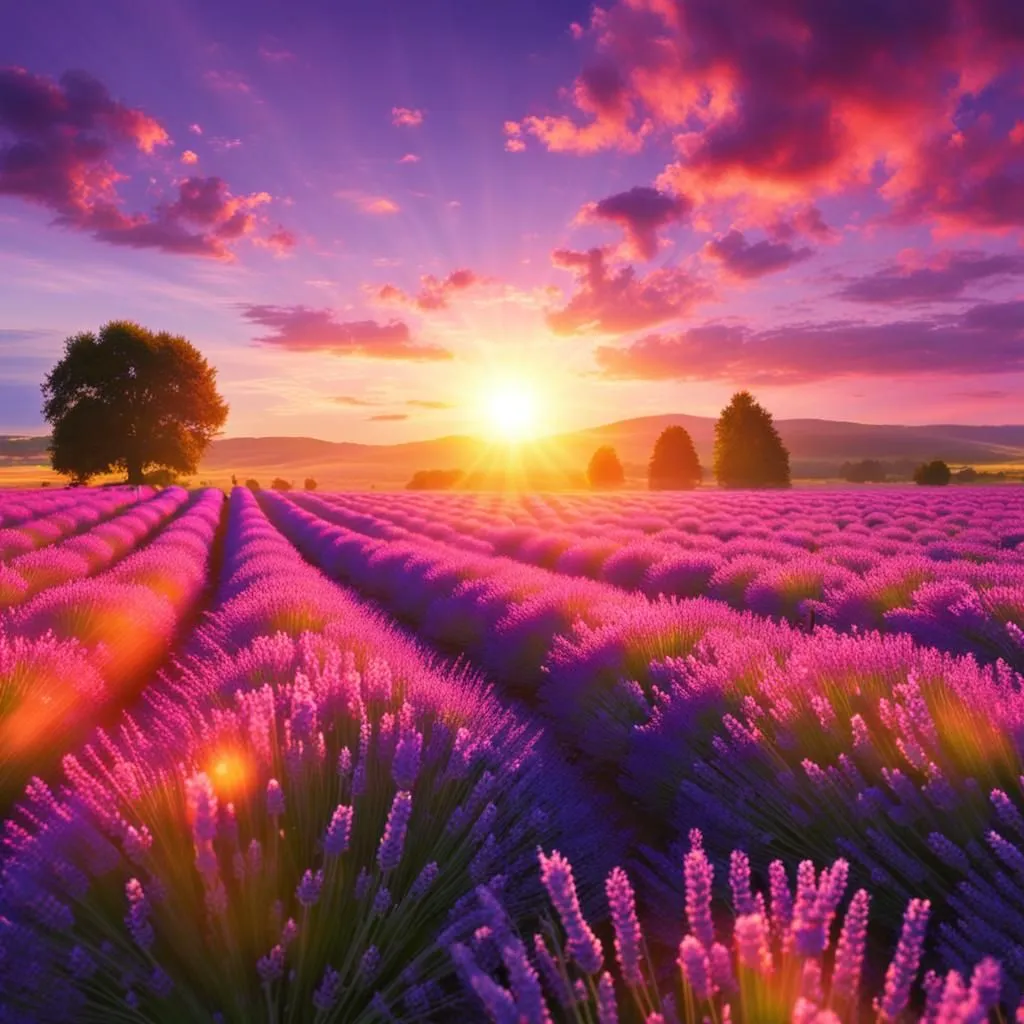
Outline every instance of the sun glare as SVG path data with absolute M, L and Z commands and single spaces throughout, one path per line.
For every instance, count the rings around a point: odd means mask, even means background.
M 492 435 L 507 441 L 519 441 L 532 437 L 536 432 L 538 425 L 538 410 L 536 396 L 533 390 L 521 383 L 504 383 L 492 389 L 485 399 L 485 411 Z

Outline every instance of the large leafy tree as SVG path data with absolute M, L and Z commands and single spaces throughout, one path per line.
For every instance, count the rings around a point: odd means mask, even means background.
M 789 454 L 774 425 L 772 415 L 757 402 L 749 392 L 743 391 L 735 394 L 730 403 L 722 412 L 715 429 L 714 466 L 716 478 L 721 487 L 731 488 L 787 487 L 790 483 Z
M 64 355 L 43 382 L 44 416 L 52 426 L 51 461 L 54 469 L 81 481 L 105 472 L 125 471 L 129 483 L 142 484 L 146 470 L 160 466 L 183 473 L 194 473 L 205 449 L 226 420 L 228 408 L 216 389 L 216 373 L 199 351 L 183 337 L 153 332 L 131 321 L 113 321 L 103 326 L 98 334 L 87 332 L 67 338 Z
M 625 482 L 624 470 L 615 450 L 610 446 L 602 446 L 596 450 L 589 463 L 587 471 L 587 477 L 591 487 L 597 489 L 620 486 Z
M 663 431 L 656 441 L 648 468 L 649 487 L 653 490 L 668 490 L 691 489 L 699 485 L 702 477 L 702 468 L 690 434 L 681 426 L 670 426 Z

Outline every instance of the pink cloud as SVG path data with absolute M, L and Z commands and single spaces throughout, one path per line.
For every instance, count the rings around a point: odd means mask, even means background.
M 283 48 L 271 46 L 261 45 L 258 50 L 258 55 L 265 61 L 271 64 L 281 64 L 290 62 L 296 59 L 296 55 L 292 52 Z
M 610 223 L 619 226 L 625 233 L 627 245 L 626 254 L 629 258 L 651 260 L 657 254 L 659 245 L 658 233 L 661 228 L 684 221 L 692 209 L 692 203 L 685 197 L 663 192 L 650 187 L 636 186 L 627 191 L 615 194 L 583 207 L 577 216 L 577 221 L 583 223 Z
M 412 164 L 420 162 L 421 158 L 417 155 L 412 153 L 407 153 L 398 160 L 398 164 Z
M 742 326 L 706 324 L 671 335 L 649 335 L 622 347 L 600 346 L 594 354 L 602 375 L 610 379 L 702 381 L 723 380 L 746 385 L 800 385 L 844 377 L 880 378 L 933 376 L 955 378 L 1024 372 L 1024 301 L 976 305 L 954 317 L 941 317 L 874 323 L 853 320 L 791 325 L 756 332 Z
M 439 346 L 413 341 L 408 327 L 404 322 L 393 320 L 383 324 L 370 320 L 345 322 L 337 320 L 333 311 L 326 309 L 313 309 L 302 306 L 252 305 L 241 306 L 243 318 L 273 332 L 253 339 L 259 344 L 293 352 L 315 352 L 344 357 L 356 357 L 403 361 L 444 361 L 452 358 L 452 353 Z
M 647 135 L 672 136 L 678 156 L 657 182 L 702 203 L 726 199 L 782 207 L 807 203 L 808 196 L 874 186 L 908 167 L 917 171 L 898 189 L 907 215 L 926 220 L 936 216 L 950 226 L 1021 224 L 1024 186 L 1020 165 L 1008 148 L 1014 128 L 981 142 L 963 128 L 977 119 L 975 98 L 997 92 L 1012 110 L 1015 71 L 1024 55 L 1024 20 L 1018 0 L 909 0 L 889 6 L 810 2 L 806 0 L 616 0 L 607 7 L 595 7 L 585 38 L 594 55 L 569 91 L 572 113 L 531 115 L 514 123 L 552 151 L 588 153 L 603 149 L 636 150 Z M 966 142 L 963 154 L 944 158 L 933 137 L 937 125 L 947 126 L 946 139 L 960 126 Z
M 424 122 L 424 112 L 418 109 L 402 107 L 393 107 L 391 112 L 392 118 L 392 125 L 400 127 L 418 127 Z
M 186 150 L 182 152 L 180 159 L 182 164 L 189 165 L 194 165 L 198 163 L 199 157 L 193 150 Z
M 189 125 L 189 131 L 194 134 L 199 135 L 203 135 L 203 130 L 201 126 L 197 123 L 193 123 Z
M 217 91 L 247 95 L 252 94 L 252 89 L 249 83 L 238 71 L 212 69 L 203 73 L 203 80 L 213 89 Z
M 463 268 L 453 271 L 443 278 L 439 278 L 433 275 L 423 275 L 420 279 L 420 288 L 415 294 L 411 294 L 392 284 L 385 284 L 375 292 L 375 299 L 382 304 L 401 305 L 417 309 L 423 313 L 448 308 L 450 299 L 454 294 L 466 291 L 474 287 L 489 283 L 489 279 L 482 277 L 471 270 Z
M 671 320 L 688 313 L 694 306 L 712 297 L 711 287 L 681 268 L 660 268 L 640 277 L 630 265 L 613 269 L 608 266 L 609 254 L 607 248 L 594 248 L 587 251 L 557 250 L 551 255 L 555 267 L 571 271 L 575 278 L 575 291 L 565 306 L 546 315 L 547 323 L 555 334 L 566 336 L 585 334 L 622 335 Z
M 702 251 L 710 259 L 719 263 L 727 275 L 742 280 L 754 279 L 784 270 L 813 256 L 815 251 L 809 247 L 796 248 L 788 242 L 765 239 L 751 244 L 742 232 L 734 229 L 725 235 L 708 242 Z
M 282 257 L 291 253 L 297 246 L 298 240 L 294 233 L 279 225 L 276 229 L 264 238 L 254 239 L 257 244 L 272 251 L 275 256 Z

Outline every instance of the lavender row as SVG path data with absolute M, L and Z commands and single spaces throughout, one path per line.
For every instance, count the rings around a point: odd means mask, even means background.
M 74 502 L 42 503 L 36 507 L 32 516 L 21 520 L 14 526 L 8 526 L 5 518 L 0 534 L 0 560 L 4 561 L 56 542 L 97 524 L 128 506 L 151 496 L 153 492 L 150 488 L 106 490 Z
M 406 637 L 310 567 L 268 522 L 247 491 L 235 490 L 230 507 L 223 573 L 212 609 L 181 660 L 147 691 L 143 705 L 115 731 L 65 759 L 65 782 L 55 791 L 36 781 L 6 828 L 0 888 L 0 1021 L 194 1020 L 341 1021 L 473 1019 L 455 982 L 448 945 L 468 938 L 479 922 L 473 907 L 477 885 L 501 896 L 514 920 L 528 924 L 544 902 L 533 853 L 537 845 L 571 842 L 584 874 L 597 880 L 608 867 L 607 841 L 571 772 L 547 749 L 535 727 L 501 706 L 478 678 L 432 666 Z
M 954 557 L 990 557 L 993 548 L 1013 553 L 1024 540 L 1024 495 L 1020 488 L 976 488 L 960 492 L 929 492 L 911 488 L 879 491 L 723 492 L 687 494 L 563 495 L 398 494 L 388 496 L 386 505 L 407 520 L 408 528 L 436 531 L 438 539 L 475 531 L 495 531 L 494 539 L 500 542 L 531 530 L 600 538 L 613 534 L 620 539 L 647 537 L 682 544 L 696 536 L 723 543 L 740 538 L 756 541 L 776 541 L 805 552 L 853 542 L 882 556 L 915 552 L 944 560 Z M 339 495 L 334 499 L 357 511 L 373 513 L 384 503 L 364 495 Z
M 0 569 L 0 609 L 8 609 L 27 600 L 46 588 L 88 577 L 105 570 L 142 543 L 179 511 L 188 499 L 188 492 L 181 488 L 168 488 L 150 499 L 130 505 L 127 509 L 87 530 L 39 549 L 14 557 Z
M 149 543 L 97 575 L 52 586 L 9 611 L 0 622 L 0 798 L 5 806 L 49 750 L 83 736 L 111 704 L 118 704 L 165 657 L 180 624 L 194 608 L 204 588 L 211 543 L 218 525 L 224 497 L 211 489 L 194 496 L 190 505 Z M 134 526 L 112 526 L 106 537 L 139 538 L 176 506 L 180 507 L 181 492 L 169 494 L 158 506 L 136 513 Z
M 1024 638 L 1018 624 L 1024 620 L 1024 563 L 1021 554 L 990 546 L 984 558 L 975 550 L 953 559 L 949 551 L 914 554 L 911 546 L 890 543 L 875 552 L 845 536 L 836 545 L 823 545 L 814 553 L 780 540 L 766 542 L 744 535 L 723 541 L 707 535 L 686 535 L 670 544 L 653 536 L 637 540 L 608 531 L 591 540 L 564 531 L 511 529 L 489 526 L 461 534 L 448 524 L 448 515 L 425 524 L 385 509 L 373 516 L 357 509 L 363 498 L 344 496 L 331 499 L 302 495 L 294 499 L 333 522 L 378 537 L 396 539 L 426 536 L 483 555 L 499 555 L 550 569 L 561 574 L 589 578 L 652 596 L 709 597 L 737 608 L 803 625 L 830 625 L 842 631 L 878 630 L 911 635 L 922 644 L 991 661 L 1002 659 L 1017 668 L 1024 667 Z M 467 519 L 451 516 L 467 532 Z
M 1020 838 L 1009 824 L 1024 807 L 1020 766 L 1024 705 L 1020 678 L 1004 666 L 986 668 L 913 644 L 907 637 L 842 636 L 825 629 L 811 636 L 704 601 L 653 603 L 584 581 L 561 581 L 550 573 L 476 555 L 459 555 L 439 543 L 376 540 L 332 526 L 274 494 L 261 499 L 302 551 L 438 640 L 450 640 L 512 687 L 534 687 L 539 704 L 561 739 L 582 754 L 592 769 L 612 775 L 643 812 L 647 823 L 667 823 L 666 842 L 678 842 L 697 823 L 708 826 L 710 848 L 722 857 L 738 842 L 764 856 L 848 856 L 859 879 L 881 886 L 880 921 L 894 930 L 909 895 L 925 893 L 934 900 L 942 961 L 964 969 L 988 953 L 1006 954 L 1011 987 L 1024 979 L 1024 920 L 1004 910 L 1006 897 L 1024 909 L 1024 892 L 1006 869 Z M 674 856 L 661 849 L 647 851 L 644 879 L 672 926 L 683 898 L 675 885 Z

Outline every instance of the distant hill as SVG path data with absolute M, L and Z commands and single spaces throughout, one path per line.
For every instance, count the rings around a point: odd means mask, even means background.
M 314 476 L 322 487 L 401 487 L 418 469 L 459 469 L 470 473 L 504 458 L 504 453 L 480 438 L 453 436 L 394 445 L 378 445 L 326 441 L 314 438 L 276 436 L 228 438 L 214 441 L 196 477 L 220 483 L 234 474 L 241 480 L 254 476 L 266 486 L 276 474 L 300 483 L 305 476 Z M 989 465 L 1024 464 L 1024 425 L 980 426 L 947 425 L 911 426 L 866 424 L 818 419 L 777 420 L 779 431 L 791 453 L 795 475 L 806 477 L 833 477 L 842 461 L 870 458 L 891 462 L 914 462 L 940 457 L 953 464 Z M 630 477 L 641 479 L 655 439 L 665 427 L 679 424 L 689 430 L 705 466 L 712 462 L 714 418 L 682 415 L 662 415 L 630 419 L 552 437 L 520 447 L 516 459 L 536 473 L 580 473 L 596 447 L 607 443 L 615 447 Z M 45 465 L 47 437 L 0 437 L 0 466 Z

